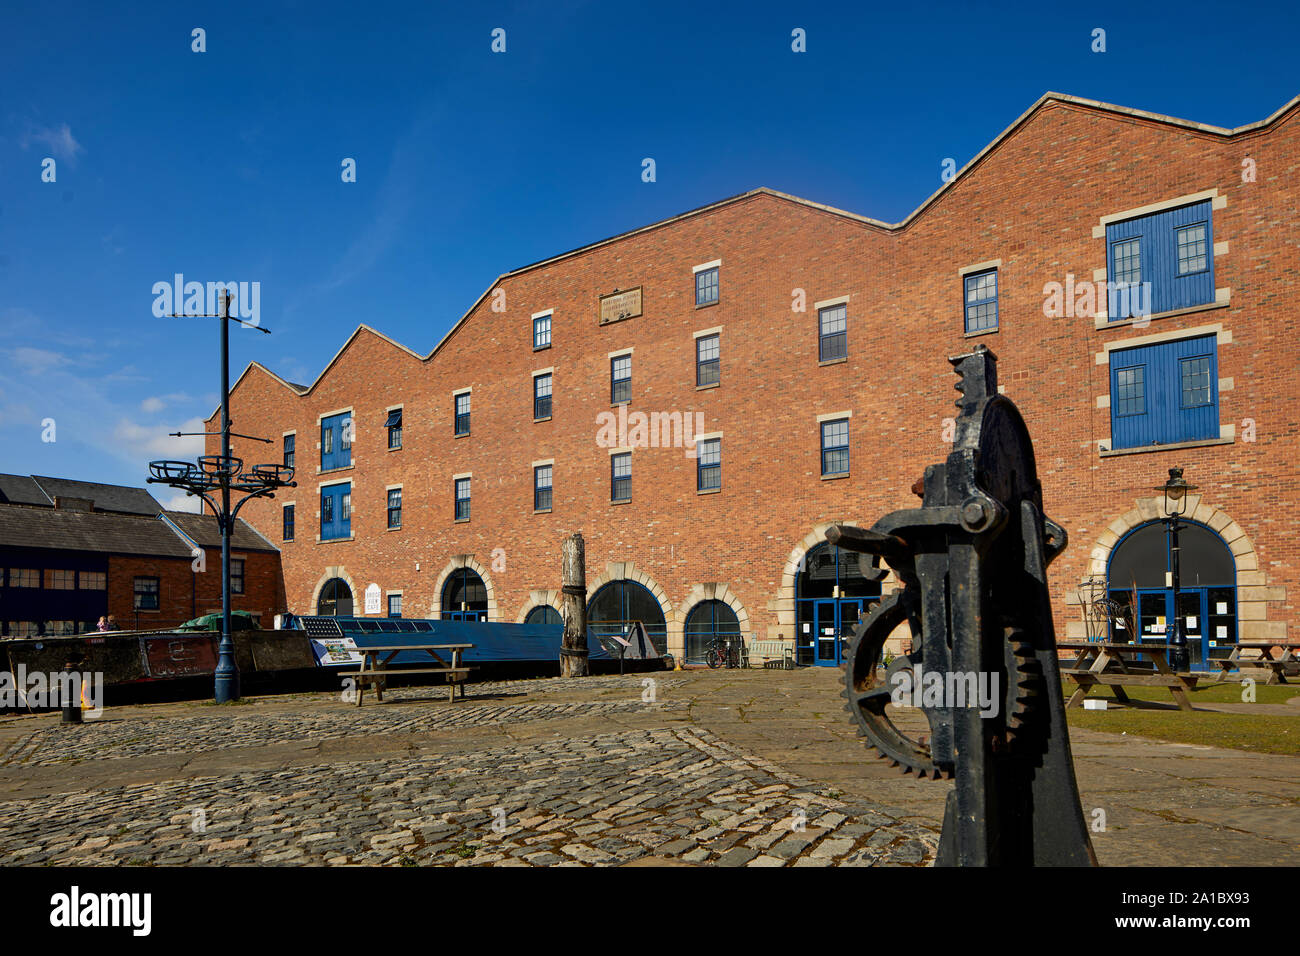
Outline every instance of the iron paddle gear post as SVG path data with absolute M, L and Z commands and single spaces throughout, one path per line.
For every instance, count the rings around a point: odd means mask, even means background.
M 980 345 L 974 351 L 949 359 L 959 376 L 954 446 L 945 463 L 929 466 L 913 490 L 922 496 L 922 507 L 885 514 L 870 530 L 836 525 L 825 534 L 831 544 L 886 560 L 902 585 L 858 623 L 846 662 L 846 707 L 867 742 L 902 769 L 922 777 L 956 777 L 947 799 L 937 866 L 1096 865 L 1079 799 L 1065 720 L 1046 569 L 1067 544 L 1066 530 L 1043 514 L 1032 441 L 1015 404 L 997 391 L 995 353 Z M 922 673 L 943 678 L 943 688 L 965 687 L 966 697 L 943 693 L 918 697 L 930 734 L 916 738 L 900 729 L 887 709 L 902 686 L 921 681 Z M 887 637 L 906 622 L 913 636 L 913 652 L 893 659 L 882 677 L 879 670 Z M 968 698 L 975 685 L 996 688 L 995 706 L 983 709 Z

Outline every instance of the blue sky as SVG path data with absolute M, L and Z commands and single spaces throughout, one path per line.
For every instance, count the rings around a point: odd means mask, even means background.
M 212 320 L 154 317 L 152 286 L 182 271 L 188 279 L 260 282 L 260 322 L 274 334 L 232 329 L 232 380 L 253 359 L 293 381 L 311 382 L 359 322 L 369 324 L 425 354 L 501 272 L 762 185 L 892 222 L 903 218 L 938 187 L 944 158 L 964 164 L 1048 89 L 1230 127 L 1261 120 L 1300 91 L 1294 44 L 1300 17 L 1295 3 L 1242 5 L 1168 4 L 1032 4 L 584 3 L 493 4 L 265 2 L 6 4 L 0 21 L 0 470 L 142 485 L 150 458 L 194 456 L 196 444 L 166 437 L 167 431 L 194 430 L 218 402 L 217 326 Z M 791 30 L 806 30 L 807 53 L 791 52 Z M 356 159 L 357 182 L 340 181 L 343 158 Z M 491 52 L 491 30 L 506 30 L 506 53 Z M 644 157 L 656 159 L 656 183 L 640 180 Z M 1092 53 L 1092 30 L 1106 30 L 1106 53 Z M 206 30 L 206 53 L 190 50 L 195 27 Z M 45 157 L 54 158 L 56 182 L 40 181 Z M 42 441 L 44 419 L 55 420 L 55 442 Z

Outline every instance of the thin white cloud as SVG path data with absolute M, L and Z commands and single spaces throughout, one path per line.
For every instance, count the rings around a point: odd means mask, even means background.
M 204 438 L 197 436 L 173 437 L 165 426 L 153 424 L 143 424 L 123 418 L 114 427 L 112 435 L 114 440 L 126 454 L 133 458 L 151 460 L 159 459 L 182 460 L 193 460 L 204 453 Z M 196 417 L 185 421 L 177 430 L 183 432 L 200 432 L 204 430 L 204 423 Z
M 73 136 L 69 126 L 66 122 L 53 127 L 34 127 L 22 137 L 22 148 L 27 149 L 33 144 L 43 145 L 56 159 L 72 163 L 78 154 L 86 150 Z
M 75 364 L 72 359 L 61 353 L 50 350 L 26 346 L 9 349 L 6 353 L 13 364 L 35 375 L 41 375 L 53 369 L 65 368 Z
M 177 492 L 169 497 L 163 498 L 157 495 L 165 510 L 198 513 L 202 511 L 202 500 L 196 496 L 190 496 L 183 492 Z

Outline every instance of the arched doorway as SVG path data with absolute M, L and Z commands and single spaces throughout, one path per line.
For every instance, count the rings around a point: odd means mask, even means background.
M 629 622 L 640 621 L 644 626 L 648 636 L 660 655 L 667 653 L 667 628 L 662 608 L 652 592 L 640 583 L 624 579 L 606 583 L 592 597 L 588 606 L 588 627 L 590 632 L 598 636 L 623 635 Z
M 317 614 L 325 616 L 351 617 L 353 613 L 353 598 L 351 590 L 347 583 L 340 578 L 332 578 L 322 587 L 318 601 Z
M 824 542 L 809 550 L 796 579 L 796 655 L 798 663 L 834 667 L 840 664 L 857 621 L 881 596 L 880 584 L 867 576 L 874 573 L 870 556 L 843 550 Z
M 441 598 L 441 619 L 449 620 L 488 621 L 488 603 L 486 586 L 477 572 L 467 567 L 459 567 L 448 576 L 443 586 Z
M 523 623 L 528 624 L 551 625 L 562 625 L 562 618 L 560 612 L 549 604 L 542 604 L 531 609 L 525 618 Z
M 695 605 L 688 614 L 685 624 L 685 663 L 704 663 L 711 644 L 718 639 L 734 642 L 742 632 L 736 612 L 725 602 L 717 599 L 703 601 Z
M 1200 523 L 1180 521 L 1180 586 L 1177 613 L 1182 619 L 1192 669 L 1207 669 L 1213 659 L 1227 657 L 1237 642 L 1236 566 L 1231 551 L 1218 534 Z M 1168 532 L 1164 521 L 1152 521 L 1130 530 L 1117 544 L 1111 554 L 1107 570 L 1108 596 L 1120 609 L 1111 633 L 1114 639 L 1164 643 L 1174 610 Z M 1130 619 L 1138 634 L 1126 634 L 1125 618 Z M 1136 593 L 1137 613 L 1132 612 Z

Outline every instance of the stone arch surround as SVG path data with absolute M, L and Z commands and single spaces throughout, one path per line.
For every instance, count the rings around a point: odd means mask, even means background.
M 309 608 L 305 612 L 308 616 L 317 614 L 318 604 L 321 593 L 326 583 L 333 578 L 339 578 L 347 584 L 352 594 L 354 616 L 358 613 L 358 600 L 364 610 L 364 588 L 359 595 L 357 585 L 346 571 L 345 566 L 327 566 L 318 580 L 313 590 Z
M 488 606 L 487 613 L 489 622 L 498 622 L 499 612 L 496 589 L 487 568 L 483 565 L 471 554 L 454 555 L 444 567 L 436 580 L 430 614 L 432 619 L 441 620 L 442 611 L 441 604 L 443 589 L 448 578 L 457 570 L 467 568 L 476 572 L 484 583 L 486 589 Z
M 1239 639 L 1245 641 L 1272 640 L 1286 641 L 1287 622 L 1269 620 L 1269 603 L 1286 601 L 1286 587 L 1268 586 L 1266 574 L 1260 569 L 1258 556 L 1253 541 L 1243 528 L 1223 510 L 1206 502 L 1201 494 L 1190 494 L 1184 519 L 1205 525 L 1220 536 L 1232 554 L 1237 574 L 1237 614 Z M 1111 555 L 1121 539 L 1134 528 L 1163 518 L 1161 497 L 1136 498 L 1134 507 L 1111 522 L 1098 536 L 1090 552 L 1085 578 L 1106 576 Z M 1066 623 L 1067 637 L 1082 639 L 1088 635 L 1084 622 L 1071 620 Z M 1067 597 L 1066 605 L 1077 607 L 1081 604 L 1077 590 Z

